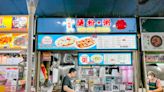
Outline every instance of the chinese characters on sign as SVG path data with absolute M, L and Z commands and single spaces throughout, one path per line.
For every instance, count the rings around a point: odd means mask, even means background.
M 144 55 L 145 59 L 145 62 L 150 63 L 164 63 L 164 53 L 155 52 L 157 53 L 153 52 L 155 53 L 152 52 L 150 53 L 145 53 L 145 57 Z
M 97 25 L 105 26 L 110 27 L 111 25 L 111 20 L 109 19 L 105 19 L 99 20 L 101 19 L 97 20 L 91 19 L 85 20 L 81 18 L 80 19 L 76 19 L 76 26 L 79 27 L 84 27 L 86 23 L 87 27 L 94 27 L 95 25 L 99 26 Z M 102 24 L 103 25 L 101 25 L 101 24 Z
M 110 28 L 111 24 L 111 20 L 109 18 L 103 19 L 93 19 L 91 18 L 87 19 L 79 18 L 81 19 L 76 19 L 76 24 L 77 32 L 83 32 L 81 33 L 90 32 L 109 32 L 112 30 Z

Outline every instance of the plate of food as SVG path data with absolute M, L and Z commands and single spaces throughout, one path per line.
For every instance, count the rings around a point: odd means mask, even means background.
M 80 49 L 86 49 L 94 47 L 96 44 L 96 42 L 94 38 L 90 37 L 84 37 L 86 38 L 82 38 L 76 41 L 76 47 Z
M 92 61 L 96 64 L 100 64 L 103 60 L 103 56 L 99 54 L 94 54 L 96 55 L 91 56 L 91 61 Z
M 59 38 L 55 41 L 55 45 L 58 47 L 70 47 L 74 46 L 75 43 L 78 38 L 75 36 L 64 36 Z
M 43 37 L 42 42 L 42 44 L 47 45 L 51 45 L 53 42 L 52 37 L 48 36 L 44 36 L 46 37 Z
M 13 28 L 26 28 L 27 27 L 27 23 L 28 21 L 27 17 L 13 17 L 12 29 Z
M 162 38 L 160 36 L 156 35 L 152 36 L 151 40 L 151 44 L 155 47 L 160 47 L 162 44 Z
M 84 55 L 80 56 L 80 60 L 81 64 L 89 64 L 89 60 L 90 60 L 88 55 L 86 54 L 82 54 Z
M 16 37 L 15 37 L 13 42 L 14 46 L 27 46 L 27 34 L 24 34 L 20 35 Z
M 8 34 L 10 35 L 4 35 L 0 37 L 0 45 L 3 45 L 1 46 L 9 44 L 12 42 L 12 35 Z

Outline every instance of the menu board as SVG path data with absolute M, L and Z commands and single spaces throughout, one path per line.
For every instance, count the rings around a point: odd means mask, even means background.
M 145 59 L 145 62 L 150 63 L 164 63 L 164 53 L 160 52 L 162 53 L 158 52 L 148 52 L 150 53 L 145 53 L 145 57 L 144 55 Z
M 137 32 L 136 23 L 136 19 L 134 18 L 38 18 L 37 23 L 37 32 L 40 33 L 135 33 Z
M 132 53 L 79 53 L 78 56 L 78 64 L 81 65 L 132 65 Z
M 26 49 L 27 48 L 28 40 L 28 34 L 26 33 L 0 33 L 0 49 Z
M 141 34 L 142 44 L 142 50 L 145 51 L 159 51 L 164 50 L 164 43 L 163 45 L 164 41 L 164 33 L 143 33 Z
M 1 31 L 5 32 L 10 31 L 8 32 L 19 31 L 21 32 L 28 31 L 28 22 L 29 22 L 28 18 L 29 20 L 28 16 L 0 16 L 0 32 L 3 32 Z
M 77 50 L 81 49 L 94 50 L 100 50 L 104 49 L 104 50 L 108 49 L 117 50 L 136 50 L 137 48 L 137 42 L 136 35 L 134 34 L 114 34 L 98 35 L 82 34 L 70 35 L 62 34 L 46 35 L 42 34 L 44 35 L 38 35 L 38 50 Z

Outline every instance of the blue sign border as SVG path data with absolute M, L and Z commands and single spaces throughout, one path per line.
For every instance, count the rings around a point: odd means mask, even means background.
M 125 49 L 121 48 L 115 49 L 73 49 L 75 48 L 71 49 L 58 49 L 60 48 L 56 49 L 52 48 L 48 49 L 47 47 L 47 49 L 43 49 L 39 48 L 39 44 L 38 46 L 39 42 L 38 40 L 40 40 L 39 37 L 39 36 L 43 36 L 50 35 L 48 36 L 57 35 L 64 35 L 62 36 L 71 35 L 76 35 L 74 36 L 81 35 L 87 35 L 85 36 L 90 35 L 95 35 L 93 34 L 40 34 L 38 35 L 37 36 L 37 50 L 62 50 L 60 51 L 65 50 L 137 50 L 138 48 L 138 44 L 137 35 L 135 34 L 95 34 L 98 35 L 114 35 L 118 36 L 121 35 L 125 35 L 129 36 L 134 35 L 136 39 L 136 47 L 134 48 Z
M 73 32 L 67 32 L 66 26 L 63 24 L 68 18 L 37 18 L 37 28 L 36 26 L 37 33 L 79 33 L 81 32 L 77 32 L 77 28 L 76 24 L 72 25 L 72 27 L 73 27 L 75 31 Z M 88 19 L 93 19 L 97 21 L 97 20 L 110 19 L 111 21 L 111 26 L 109 28 L 112 30 L 109 32 L 104 32 L 107 33 L 137 33 L 137 27 L 136 18 L 69 18 L 75 20 L 76 21 L 78 19 L 84 19 L 86 21 Z M 126 29 L 120 30 L 117 29 L 113 27 L 115 24 L 117 20 L 119 20 L 120 19 L 124 20 L 126 21 L 128 26 L 127 27 Z M 102 33 L 100 32 L 96 32 L 100 34 Z M 94 32 L 88 32 L 91 33 L 96 33 Z M 96 25 L 95 27 L 97 27 Z M 100 27 L 102 27 L 101 25 Z M 88 33 L 87 31 L 86 33 Z
M 103 52 L 105 53 L 99 52 L 78 52 L 78 66 L 133 66 L 133 53 L 131 52 Z M 100 64 L 80 64 L 80 56 L 83 54 L 130 54 L 131 56 L 131 62 L 130 60 L 131 64 L 102 64 L 104 65 Z

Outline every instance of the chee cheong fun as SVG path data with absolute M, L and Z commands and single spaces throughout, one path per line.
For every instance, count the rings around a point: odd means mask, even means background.
M 57 41 L 57 46 L 66 47 L 73 45 L 75 43 L 76 39 L 71 37 L 66 37 L 62 38 L 58 40 Z
M 82 40 L 76 42 L 77 47 L 82 48 L 86 48 L 91 46 L 95 44 L 95 40 L 92 38 L 86 38 Z

